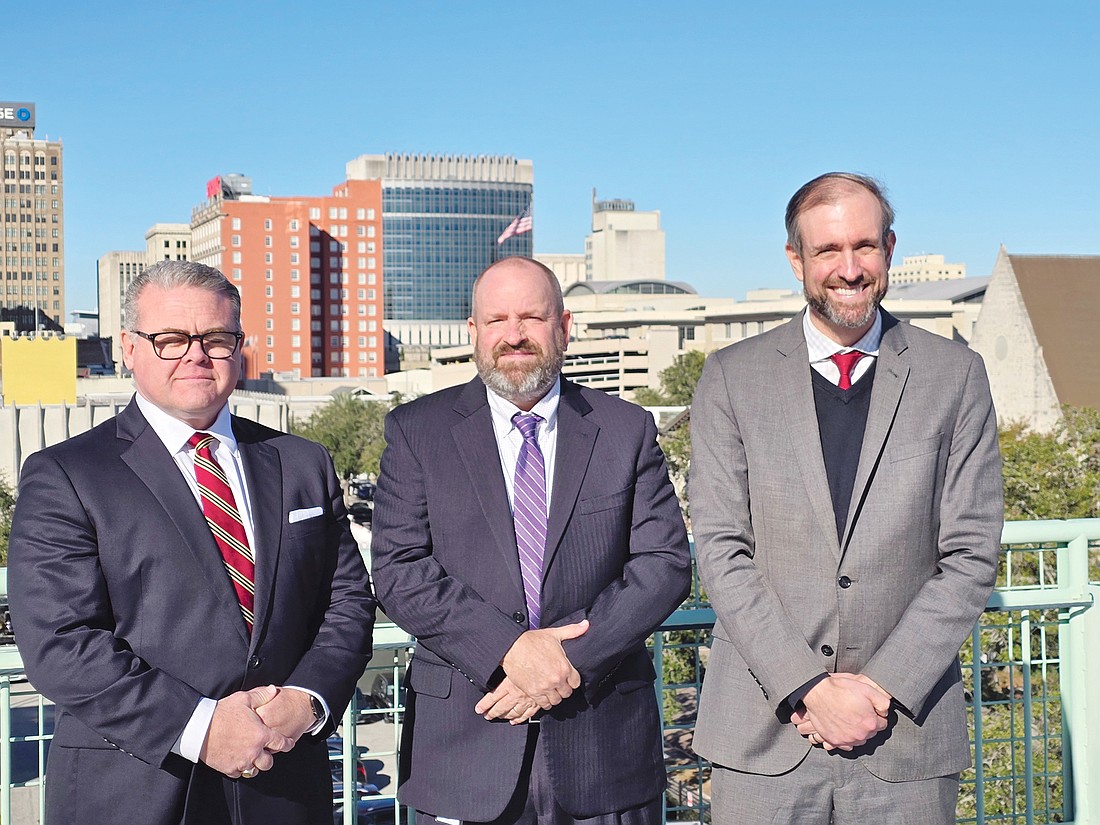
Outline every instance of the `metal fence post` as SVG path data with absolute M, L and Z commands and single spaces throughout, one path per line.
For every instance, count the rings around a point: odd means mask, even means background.
M 1071 756 L 1063 761 L 1071 766 L 1063 779 L 1066 788 L 1065 797 L 1072 801 L 1073 809 L 1067 812 L 1078 825 L 1091 822 L 1100 810 L 1092 801 L 1091 788 L 1100 789 L 1100 758 L 1089 760 L 1090 751 L 1100 747 L 1100 710 L 1096 707 L 1095 682 L 1090 686 L 1089 673 L 1100 667 L 1100 657 L 1095 640 L 1100 638 L 1100 616 L 1095 601 L 1100 592 L 1100 587 L 1088 584 L 1088 541 L 1083 535 L 1069 541 L 1059 559 L 1059 573 L 1073 589 L 1091 595 L 1092 605 L 1082 608 L 1071 608 L 1069 612 L 1074 618 L 1060 626 L 1059 641 L 1062 680 L 1063 752 Z

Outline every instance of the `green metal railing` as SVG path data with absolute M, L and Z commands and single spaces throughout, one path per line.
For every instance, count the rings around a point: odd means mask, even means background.
M 1100 823 L 1100 611 L 1091 608 L 1100 590 L 1100 519 L 1016 522 L 1005 524 L 1000 579 L 981 619 L 962 651 L 975 765 L 962 776 L 958 823 L 1062 823 Z M 669 821 L 709 822 L 709 765 L 689 750 L 698 697 L 702 685 L 714 615 L 696 578 L 690 597 L 653 636 L 652 649 L 658 676 L 656 691 L 664 712 L 663 732 L 669 783 L 665 814 Z M 374 810 L 373 822 L 398 821 L 402 815 L 395 798 L 401 706 L 401 680 L 411 647 L 410 639 L 391 625 L 381 625 L 377 634 L 376 655 L 342 721 L 341 788 L 356 788 L 357 804 Z M 0 822 L 12 823 L 13 791 L 23 794 L 19 810 L 41 810 L 45 750 L 52 731 L 52 706 L 17 680 L 22 666 L 13 646 L 0 647 Z M 12 777 L 12 749 L 32 750 L 30 776 Z M 334 801 L 345 825 L 359 821 L 343 790 Z M 369 777 L 383 780 L 377 791 L 356 784 L 361 761 L 370 762 Z M 20 713 L 20 731 L 13 731 L 13 701 Z

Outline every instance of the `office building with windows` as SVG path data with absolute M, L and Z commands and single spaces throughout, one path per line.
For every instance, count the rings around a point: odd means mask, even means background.
M 944 254 L 923 254 L 914 256 L 904 256 L 902 262 L 889 269 L 889 282 L 891 286 L 947 280 L 961 279 L 966 277 L 966 264 L 946 263 Z
M 497 238 L 531 202 L 533 191 L 533 162 L 508 156 L 473 156 L 389 154 L 363 155 L 346 163 L 348 182 L 373 181 L 381 184 L 385 275 L 384 316 L 387 322 L 420 322 L 463 321 L 469 316 L 471 287 L 476 276 L 493 261 L 509 255 L 532 255 L 533 231 L 516 235 L 497 245 Z
M 156 223 L 145 232 L 147 262 L 151 264 L 164 260 L 178 260 L 183 261 L 190 260 L 191 238 L 191 226 L 186 223 Z
M 0 239 L 4 243 L 0 265 L 0 308 L 5 320 L 15 321 L 16 331 L 30 331 L 42 328 L 61 329 L 65 316 L 65 294 L 62 143 L 35 137 L 35 104 L 22 102 L 0 102 L 0 176 L 3 182 L 3 199 L 0 214 Z
M 191 224 L 191 259 L 218 268 L 240 288 L 242 299 L 242 326 L 246 336 L 243 348 L 246 378 L 255 379 L 268 372 L 281 377 L 380 377 L 384 371 L 382 313 L 382 191 L 379 181 L 349 180 L 335 187 L 331 195 L 315 197 L 266 197 L 251 195 L 251 180 L 241 175 L 225 175 L 208 182 L 206 201 L 193 210 Z
M 122 365 L 122 354 L 120 334 L 125 322 L 123 315 L 123 299 L 126 291 L 133 279 L 146 268 L 148 261 L 146 251 L 116 251 L 105 252 L 97 261 L 98 306 L 99 310 L 98 327 L 102 336 L 112 339 L 112 356 L 116 364 Z

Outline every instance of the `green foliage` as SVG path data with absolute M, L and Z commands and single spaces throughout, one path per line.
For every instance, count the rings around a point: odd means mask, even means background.
M 683 703 L 686 695 L 695 696 L 703 677 L 703 666 L 699 656 L 700 646 L 707 644 L 708 630 L 690 630 L 664 631 L 662 651 L 662 679 L 666 688 L 662 694 L 662 712 L 666 725 L 684 724 L 686 710 Z M 693 710 L 688 715 L 693 724 Z
M 384 417 L 394 403 L 362 400 L 351 395 L 336 396 L 303 422 L 291 421 L 292 433 L 319 442 L 329 450 L 339 477 L 346 479 L 362 473 L 378 473 L 381 455 L 385 445 L 383 430 Z
M 1100 516 L 1100 411 L 1090 408 L 1078 408 L 1065 406 L 1061 420 L 1051 433 L 1038 433 L 1019 423 L 1007 425 L 1000 433 L 1000 443 L 1004 465 L 1005 514 L 1007 519 L 1049 519 L 1088 518 Z
M 661 391 L 645 388 L 638 389 L 634 395 L 635 402 L 644 406 L 690 406 L 705 360 L 705 353 L 693 350 L 678 356 L 673 364 L 660 373 Z M 686 507 L 686 487 L 685 482 L 690 461 L 690 425 L 684 425 L 661 436 L 659 441 L 668 463 L 670 474 L 681 493 L 681 504 Z
M 14 489 L 9 485 L 3 475 L 0 475 L 0 566 L 6 566 L 9 539 L 16 498 Z
M 635 391 L 635 401 L 644 406 L 667 406 L 690 405 L 705 361 L 705 352 L 692 350 L 677 357 L 673 364 L 660 372 L 661 391 L 655 391 L 649 388 L 643 388 Z

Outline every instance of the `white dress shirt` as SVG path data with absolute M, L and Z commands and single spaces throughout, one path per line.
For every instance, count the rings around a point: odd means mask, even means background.
M 829 338 L 814 325 L 808 309 L 803 317 L 803 327 L 810 364 L 817 372 L 835 385 L 839 385 L 840 377 L 839 367 L 830 359 L 834 353 L 844 353 L 857 350 L 863 353 L 865 357 L 858 359 L 852 371 L 850 380 L 853 385 L 869 370 L 879 352 L 882 332 L 882 318 L 881 311 L 876 311 L 875 319 L 870 329 L 852 347 L 844 347 Z
M 214 457 L 225 473 L 234 497 L 254 558 L 258 559 L 263 550 L 256 545 L 251 503 L 240 452 L 232 427 L 230 411 L 227 404 L 222 407 L 212 425 L 201 431 L 216 436 L 216 447 L 213 451 Z M 173 417 L 137 393 L 136 402 L 147 422 L 160 439 L 172 457 L 201 509 L 201 498 L 195 472 L 194 453 L 188 442 L 196 430 L 188 424 Z M 186 726 L 171 750 L 193 762 L 197 762 L 217 704 L 216 700 L 204 697 L 199 702 Z M 323 697 L 307 689 L 288 685 L 283 687 L 301 690 L 319 699 L 324 707 L 324 718 L 314 724 L 306 733 L 313 733 L 322 728 L 331 714 Z
M 514 508 L 514 480 L 519 453 L 523 440 L 522 434 L 512 421 L 513 416 L 522 410 L 487 387 L 487 395 L 510 508 Z M 557 416 L 560 399 L 560 377 L 530 411 L 545 419 L 536 430 L 537 441 L 543 456 L 546 479 L 546 506 L 549 513 L 554 474 L 557 430 Z

